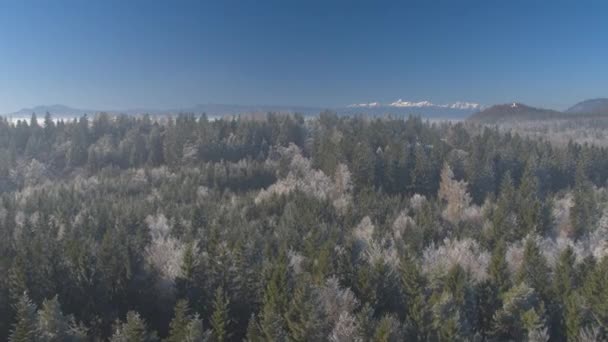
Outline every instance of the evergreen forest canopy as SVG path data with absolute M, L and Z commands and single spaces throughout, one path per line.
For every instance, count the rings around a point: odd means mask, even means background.
M 608 149 L 594 145 L 556 144 L 469 123 L 430 123 L 416 117 L 405 119 L 342 117 L 324 112 L 314 119 L 268 113 L 266 117 L 215 120 L 185 114 L 164 120 L 143 117 L 99 115 L 56 124 L 48 114 L 43 123 L 0 120 L 0 282 L 0 340 L 19 341 L 599 341 L 608 339 L 608 217 L 607 204 Z

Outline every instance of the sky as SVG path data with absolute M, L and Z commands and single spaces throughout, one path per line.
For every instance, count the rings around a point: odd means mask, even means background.
M 366 102 L 390 103 L 398 99 L 439 103 L 467 101 L 489 104 L 518 102 L 555 109 L 564 109 L 585 98 L 608 97 L 608 1 L 500 1 L 432 0 L 420 1 L 294 0 L 258 1 L 114 0 L 0 0 L 0 114 L 42 104 L 62 104 L 89 109 L 182 108 L 201 103 L 291 105 L 334 107 Z

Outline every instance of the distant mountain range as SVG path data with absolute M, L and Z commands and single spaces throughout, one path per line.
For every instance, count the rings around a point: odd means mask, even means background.
M 326 108 L 310 106 L 252 105 L 208 104 L 202 104 L 189 107 L 169 109 L 153 109 L 145 108 L 121 110 L 107 110 L 81 109 L 59 104 L 40 106 L 22 109 L 16 112 L 5 114 L 6 117 L 19 118 L 29 117 L 32 113 L 36 113 L 40 118 L 48 112 L 55 117 L 69 118 L 81 116 L 85 114 L 92 115 L 101 112 L 116 114 L 136 115 L 140 114 L 163 115 L 182 113 L 206 114 L 214 117 L 274 112 L 281 113 L 299 113 L 307 116 L 316 115 L 325 110 L 329 110 L 341 115 L 401 116 L 418 115 L 424 118 L 467 120 L 482 123 L 498 123 L 519 120 L 542 120 L 558 118 L 564 119 L 585 117 L 608 116 L 608 99 L 602 98 L 582 101 L 563 112 L 548 109 L 538 108 L 519 103 L 504 104 L 487 106 L 471 102 L 457 102 L 446 104 L 435 104 L 429 101 L 414 102 L 399 100 L 384 104 L 377 102 L 362 103 L 332 108 Z
M 64 105 L 57 104 L 55 105 L 42 105 L 31 108 L 25 108 L 15 112 L 6 114 L 3 116 L 12 117 L 29 117 L 33 112 L 40 116 L 44 116 L 47 112 L 56 117 L 78 117 L 85 114 L 92 115 L 102 112 L 113 114 L 118 114 L 137 115 L 142 114 L 161 115 L 183 113 L 206 113 L 213 116 L 223 116 L 243 114 L 275 112 L 288 113 L 301 113 L 305 115 L 311 115 L 318 114 L 322 109 L 314 107 L 294 106 L 256 105 L 255 106 L 220 104 L 202 104 L 189 107 L 168 109 L 141 108 L 120 110 L 88 109 L 75 108 Z
M 435 104 L 429 101 L 412 102 L 399 99 L 391 103 L 383 104 L 377 102 L 354 104 L 348 106 L 344 108 L 339 108 L 337 113 L 353 115 L 359 114 L 376 115 L 394 115 L 396 116 L 419 115 L 426 118 L 463 119 L 476 112 L 481 110 L 485 107 L 477 103 L 467 102 L 456 102 L 448 104 Z
M 474 122 L 496 124 L 507 122 L 524 121 L 533 121 L 553 119 L 594 119 L 599 118 L 604 119 L 608 119 L 608 99 L 593 99 L 583 101 L 576 104 L 564 112 L 553 110 L 534 107 L 519 103 L 495 105 L 487 108 L 471 115 L 467 120 Z
M 33 112 L 42 117 L 48 112 L 57 117 L 77 117 L 86 114 L 92 115 L 101 112 L 113 114 L 124 114 L 133 115 L 142 114 L 161 115 L 183 113 L 205 113 L 210 116 L 228 116 L 244 114 L 275 112 L 282 113 L 299 113 L 307 116 L 316 115 L 325 110 L 333 111 L 340 115 L 364 115 L 380 116 L 391 115 L 398 116 L 419 115 L 426 118 L 463 119 L 484 107 L 479 104 L 468 102 L 458 102 L 440 105 L 428 101 L 412 102 L 398 100 L 388 104 L 372 103 L 358 104 L 339 107 L 328 108 L 308 106 L 253 105 L 209 104 L 202 104 L 190 107 L 167 109 L 157 109 L 145 108 L 121 110 L 86 109 L 75 108 L 64 105 L 37 106 L 32 108 L 25 108 L 15 112 L 3 115 L 10 117 L 29 117 Z

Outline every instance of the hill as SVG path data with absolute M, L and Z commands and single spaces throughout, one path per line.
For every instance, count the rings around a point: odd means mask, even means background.
M 566 112 L 573 114 L 608 114 L 608 98 L 600 98 L 596 99 L 591 99 L 580 102 L 569 108 Z
M 467 120 L 469 121 L 481 123 L 492 123 L 494 124 L 506 122 L 523 120 L 524 121 L 545 120 L 549 119 L 562 118 L 564 114 L 558 111 L 534 107 L 519 103 L 513 103 L 511 104 L 505 104 L 495 105 L 471 115 Z

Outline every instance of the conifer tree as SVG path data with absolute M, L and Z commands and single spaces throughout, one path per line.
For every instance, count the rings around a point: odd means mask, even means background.
M 286 321 L 289 333 L 289 337 L 291 341 L 296 341 L 300 342 L 321 340 L 327 336 L 329 332 L 326 325 L 324 324 L 326 320 L 315 297 L 312 294 L 312 289 L 306 284 L 295 289 L 292 300 L 286 315 Z
M 174 316 L 170 324 L 169 329 L 169 335 L 166 341 L 169 342 L 177 342 L 185 340 L 185 337 L 187 333 L 187 328 L 190 321 L 189 310 L 189 306 L 187 300 L 179 300 L 175 306 L 174 311 Z
M 271 341 L 283 341 L 286 337 L 286 324 L 284 318 L 288 306 L 287 287 L 287 268 L 284 255 L 274 264 L 271 275 L 264 292 L 264 298 L 260 315 L 260 326 L 265 338 Z
M 112 336 L 110 340 L 112 342 L 152 342 L 157 341 L 156 334 L 149 332 L 145 322 L 137 312 L 128 311 L 125 323 L 117 322 Z
M 38 312 L 37 322 L 38 330 L 38 339 L 41 341 L 64 341 L 68 339 L 69 321 L 67 317 L 65 317 L 61 311 L 61 310 L 57 295 L 52 300 L 44 300 L 42 307 Z
M 534 310 L 536 314 L 541 312 L 541 303 L 536 292 L 530 287 L 524 283 L 518 284 L 505 293 L 502 308 L 496 312 L 493 319 L 494 323 L 493 333 L 493 337 L 499 340 L 524 340 L 527 335 L 529 329 L 534 322 L 530 322 L 530 317 L 528 317 L 528 322 L 524 322 L 524 313 Z M 533 315 L 528 312 L 528 316 Z
M 560 301 L 564 304 L 576 286 L 576 277 L 574 265 L 575 265 L 575 256 L 572 247 L 568 246 L 560 255 L 555 269 L 554 286 L 555 293 Z
M 212 334 L 214 342 L 224 342 L 230 339 L 230 329 L 229 300 L 221 287 L 216 289 L 213 304 L 213 311 L 211 319 Z
M 518 281 L 528 283 L 543 299 L 551 299 L 549 286 L 550 274 L 550 270 L 544 257 L 534 238 L 530 237 L 526 241 L 524 247 L 523 262 L 518 274 Z
M 9 337 L 9 342 L 34 342 L 36 335 L 36 308 L 25 291 L 15 305 L 15 323 Z
M 511 286 L 510 277 L 506 260 L 505 256 L 506 250 L 504 242 L 499 241 L 496 246 L 492 252 L 492 254 L 488 270 L 490 283 L 496 291 L 497 296 L 506 292 Z
M 580 237 L 586 232 L 590 231 L 596 219 L 596 204 L 595 195 L 590 183 L 580 165 L 577 170 L 574 191 L 573 189 L 574 203 L 570 211 L 570 218 L 572 229 L 572 238 L 577 239 Z
M 400 263 L 402 288 L 404 292 L 406 304 L 406 315 L 412 324 L 410 336 L 413 340 L 422 341 L 427 339 L 429 320 L 429 314 L 426 308 L 425 287 L 425 283 L 424 278 L 417 264 L 408 253 L 405 253 Z
M 246 336 L 246 340 L 249 342 L 260 342 L 265 341 L 264 338 L 263 333 L 261 330 L 257 321 L 257 317 L 253 313 L 248 322 Z

